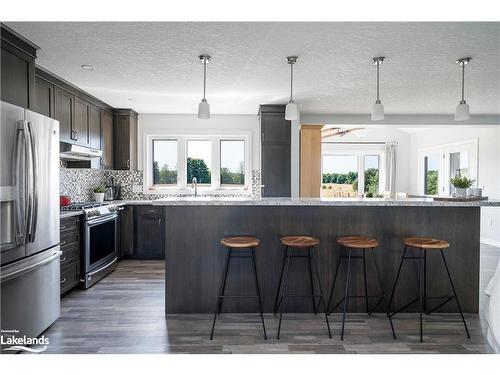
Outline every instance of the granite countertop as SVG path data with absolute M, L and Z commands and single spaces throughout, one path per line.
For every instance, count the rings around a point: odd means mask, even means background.
M 400 199 L 378 198 L 268 198 L 225 197 L 214 197 L 201 196 L 197 197 L 175 197 L 163 198 L 155 200 L 124 200 L 106 201 L 120 206 L 131 205 L 176 206 L 286 206 L 388 206 L 405 206 L 416 207 L 420 206 L 445 207 L 500 207 L 500 199 L 492 199 L 485 201 L 470 201 L 466 202 L 448 201 L 435 201 L 431 198 L 410 198 Z M 84 211 L 61 211 L 60 215 L 60 219 L 75 216 L 82 215 Z

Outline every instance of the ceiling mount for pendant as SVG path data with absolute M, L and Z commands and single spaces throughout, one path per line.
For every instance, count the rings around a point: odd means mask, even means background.
M 376 100 L 372 108 L 371 115 L 371 120 L 375 121 L 379 120 L 383 120 L 385 116 L 384 113 L 384 107 L 380 100 L 380 81 L 379 77 L 380 71 L 380 66 L 384 61 L 386 57 L 381 56 L 377 57 L 373 57 L 371 60 L 376 67 L 376 83 L 377 93 Z
M 298 109 L 297 105 L 293 100 L 293 65 L 297 62 L 298 56 L 292 55 L 286 57 L 286 61 L 290 66 L 290 99 L 286 107 L 285 112 L 285 119 L 288 120 L 297 120 L 298 118 Z
M 461 95 L 461 99 L 459 103 L 456 108 L 455 117 L 455 121 L 462 121 L 470 119 L 470 115 L 469 106 L 466 102 L 464 98 L 464 89 L 465 67 L 469 63 L 472 57 L 463 57 L 465 58 L 460 58 L 455 61 L 462 69 Z
M 203 96 L 202 100 L 199 104 L 198 113 L 198 118 L 203 119 L 209 119 L 210 117 L 210 106 L 206 99 L 206 81 L 207 71 L 206 67 L 207 65 L 211 60 L 211 56 L 202 54 L 203 55 L 199 55 L 199 59 L 202 64 L 203 64 L 204 68 L 203 92 Z

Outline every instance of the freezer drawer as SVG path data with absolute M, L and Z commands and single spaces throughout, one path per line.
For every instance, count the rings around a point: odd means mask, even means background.
M 2 267 L 0 276 L 1 300 L 0 308 L 1 312 L 0 322 L 2 330 L 17 330 L 16 337 L 24 335 L 31 337 L 37 337 L 55 321 L 60 315 L 60 254 L 59 245 L 53 248 L 17 262 Z

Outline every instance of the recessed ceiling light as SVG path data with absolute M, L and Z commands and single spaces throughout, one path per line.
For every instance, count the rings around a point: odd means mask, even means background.
M 128 101 L 134 102 L 137 100 L 134 98 L 129 98 Z
M 95 70 L 95 67 L 90 65 L 84 65 L 86 64 L 82 65 L 81 64 L 81 68 L 85 70 Z

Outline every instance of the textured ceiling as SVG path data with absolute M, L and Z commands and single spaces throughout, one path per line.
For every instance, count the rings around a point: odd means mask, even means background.
M 369 113 L 375 94 L 375 69 L 370 62 L 371 56 L 386 55 L 386 61 L 381 68 L 381 98 L 387 114 L 452 114 L 460 97 L 460 72 L 455 58 L 470 55 L 473 59 L 466 69 L 466 99 L 470 105 L 472 114 L 500 114 L 500 23 L 195 23 L 11 23 L 9 26 L 41 47 L 37 63 L 116 107 L 131 107 L 142 113 L 195 113 L 202 94 L 202 67 L 196 57 L 201 53 L 210 53 L 214 58 L 208 69 L 207 98 L 214 114 L 256 114 L 260 103 L 287 103 L 289 90 L 289 68 L 283 57 L 295 53 L 300 57 L 295 68 L 295 99 L 303 113 Z M 82 63 L 96 66 L 94 71 L 81 70 Z

